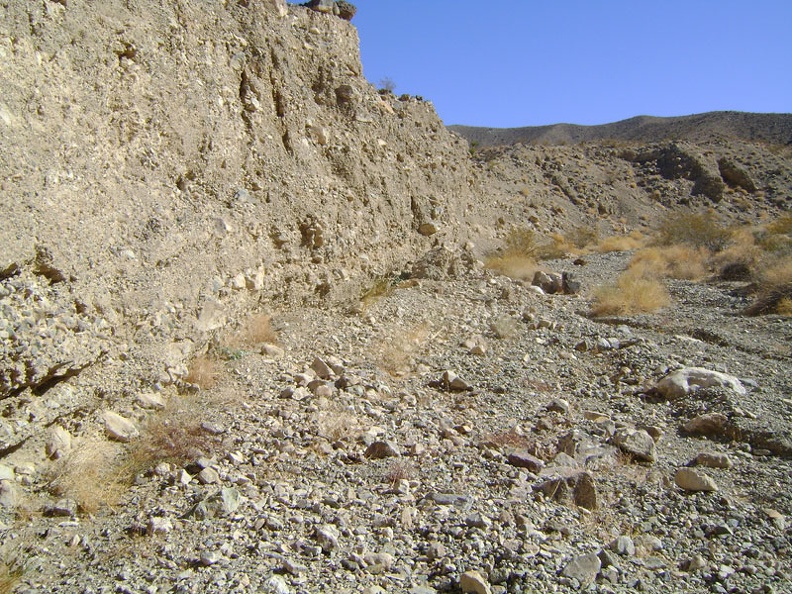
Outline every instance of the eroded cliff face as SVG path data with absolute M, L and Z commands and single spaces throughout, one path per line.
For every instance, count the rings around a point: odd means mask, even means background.
M 4 212 L 0 235 L 0 277 L 3 303 L 0 393 L 12 417 L 44 402 L 62 402 L 58 415 L 99 397 L 127 394 L 147 384 L 167 385 L 184 376 L 187 362 L 211 340 L 250 312 L 354 298 L 370 277 L 399 270 L 435 245 L 459 245 L 466 240 L 463 221 L 475 200 L 467 144 L 446 131 L 429 102 L 380 94 L 363 76 L 356 27 L 339 18 L 275 0 L 257 2 L 189 1 L 27 2 L 4 2 L 0 22 L 0 189 Z M 35 431 L 5 428 L 0 449 L 12 448 Z M 26 398 L 34 392 L 48 399 Z

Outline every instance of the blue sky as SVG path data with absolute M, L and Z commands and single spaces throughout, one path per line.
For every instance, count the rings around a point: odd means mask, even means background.
M 351 0 L 359 9 L 353 21 L 359 32 L 365 77 L 375 85 L 387 77 L 395 83 L 397 93 L 420 95 L 433 102 L 444 123 L 496 127 L 536 126 L 563 122 L 588 125 L 612 122 L 639 115 L 674 116 L 720 110 L 792 113 L 792 0 L 391 0 Z

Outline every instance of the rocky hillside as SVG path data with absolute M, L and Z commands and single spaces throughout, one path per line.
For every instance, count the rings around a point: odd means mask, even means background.
M 518 143 L 551 144 L 549 145 L 610 141 L 649 143 L 666 140 L 687 141 L 700 143 L 716 140 L 735 140 L 784 146 L 792 145 L 792 114 L 765 114 L 734 112 L 711 112 L 702 114 L 676 117 L 660 117 L 640 116 L 609 124 L 590 126 L 568 124 L 502 129 L 464 126 L 460 125 L 450 126 L 452 130 L 479 146 L 508 145 Z
M 263 2 L 212 2 L 198 6 L 185 2 L 5 3 L 1 24 L 0 175 L 4 208 L 0 260 L 4 305 L 0 397 L 15 398 L 30 388 L 45 393 L 47 385 L 95 367 L 125 369 L 123 384 L 105 388 L 114 396 L 140 385 L 171 383 L 185 374 L 185 365 L 218 329 L 235 322 L 238 312 L 278 304 L 317 303 L 356 296 L 364 280 L 403 265 L 438 242 L 458 243 L 466 234 L 464 222 L 476 195 L 466 144 L 445 130 L 429 103 L 379 94 L 363 77 L 355 26 L 335 16 L 274 0 Z M 17 447 L 25 438 L 3 424 L 0 452 Z
M 576 272 L 583 293 L 553 296 L 485 269 L 482 261 L 517 229 L 548 235 L 583 227 L 607 234 L 649 229 L 666 213 L 681 206 L 709 209 L 726 221 L 754 222 L 788 212 L 792 195 L 790 152 L 769 137 L 745 136 L 757 118 L 732 114 L 734 134 L 700 137 L 643 126 L 647 136 L 607 142 L 477 145 L 444 127 L 429 101 L 377 91 L 364 77 L 350 4 L 324 0 L 289 6 L 282 0 L 39 2 L 8 0 L 0 8 L 0 201 L 0 592 L 392 592 L 570 590 L 596 581 L 604 591 L 663 591 L 669 580 L 683 579 L 692 592 L 787 584 L 791 504 L 783 483 L 789 474 L 788 317 L 736 318 L 747 302 L 744 285 L 679 283 L 672 287 L 677 306 L 647 317 L 592 321 L 587 314 L 592 288 L 619 275 L 629 254 L 601 255 Z M 663 396 L 656 386 L 679 370 L 715 383 L 689 399 Z M 727 468 L 675 479 L 701 453 Z M 570 259 L 548 265 L 572 274 Z M 790 124 L 779 116 L 780 138 Z M 683 122 L 677 130 L 706 129 Z

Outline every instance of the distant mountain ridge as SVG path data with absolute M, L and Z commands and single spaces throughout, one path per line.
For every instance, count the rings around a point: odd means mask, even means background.
M 753 113 L 730 111 L 720 111 L 685 116 L 667 117 L 639 116 L 609 124 L 589 126 L 562 123 L 553 125 L 515 128 L 494 128 L 453 125 L 447 128 L 479 146 L 513 145 L 519 143 L 557 145 L 612 140 L 643 142 L 654 142 L 672 140 L 683 140 L 695 142 L 705 142 L 715 140 L 735 139 L 751 142 L 763 142 L 771 144 L 792 145 L 792 114 Z

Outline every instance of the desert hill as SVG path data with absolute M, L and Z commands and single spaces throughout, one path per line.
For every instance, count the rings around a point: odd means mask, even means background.
M 581 254 L 565 248 L 528 277 L 503 274 L 488 264 L 519 238 L 648 238 L 669 213 L 745 231 L 729 256 L 752 264 L 762 240 L 784 257 L 792 192 L 789 115 L 709 114 L 684 118 L 637 118 L 603 127 L 554 126 L 528 132 L 445 128 L 430 102 L 377 90 L 364 76 L 350 3 L 328 0 L 289 5 L 283 0 L 108 0 L 104 2 L 7 0 L 0 9 L 0 592 L 276 592 L 574 592 L 594 584 L 604 592 L 666 592 L 672 580 L 691 592 L 786 591 L 790 550 L 790 325 L 782 307 L 760 316 L 746 316 L 761 270 L 726 279 L 714 265 L 693 280 L 657 278 L 664 306 L 657 311 L 598 317 L 591 314 L 598 288 L 619 279 L 634 257 L 631 249 Z
M 464 137 L 472 144 L 483 147 L 498 145 L 509 145 L 517 143 L 553 145 L 608 141 L 648 143 L 664 141 L 688 141 L 696 143 L 733 140 L 774 145 L 792 145 L 792 114 L 767 114 L 736 112 L 710 112 L 686 116 L 665 117 L 639 116 L 613 123 L 590 126 L 584 126 L 565 123 L 545 126 L 510 128 L 506 129 L 452 125 L 448 128 Z

